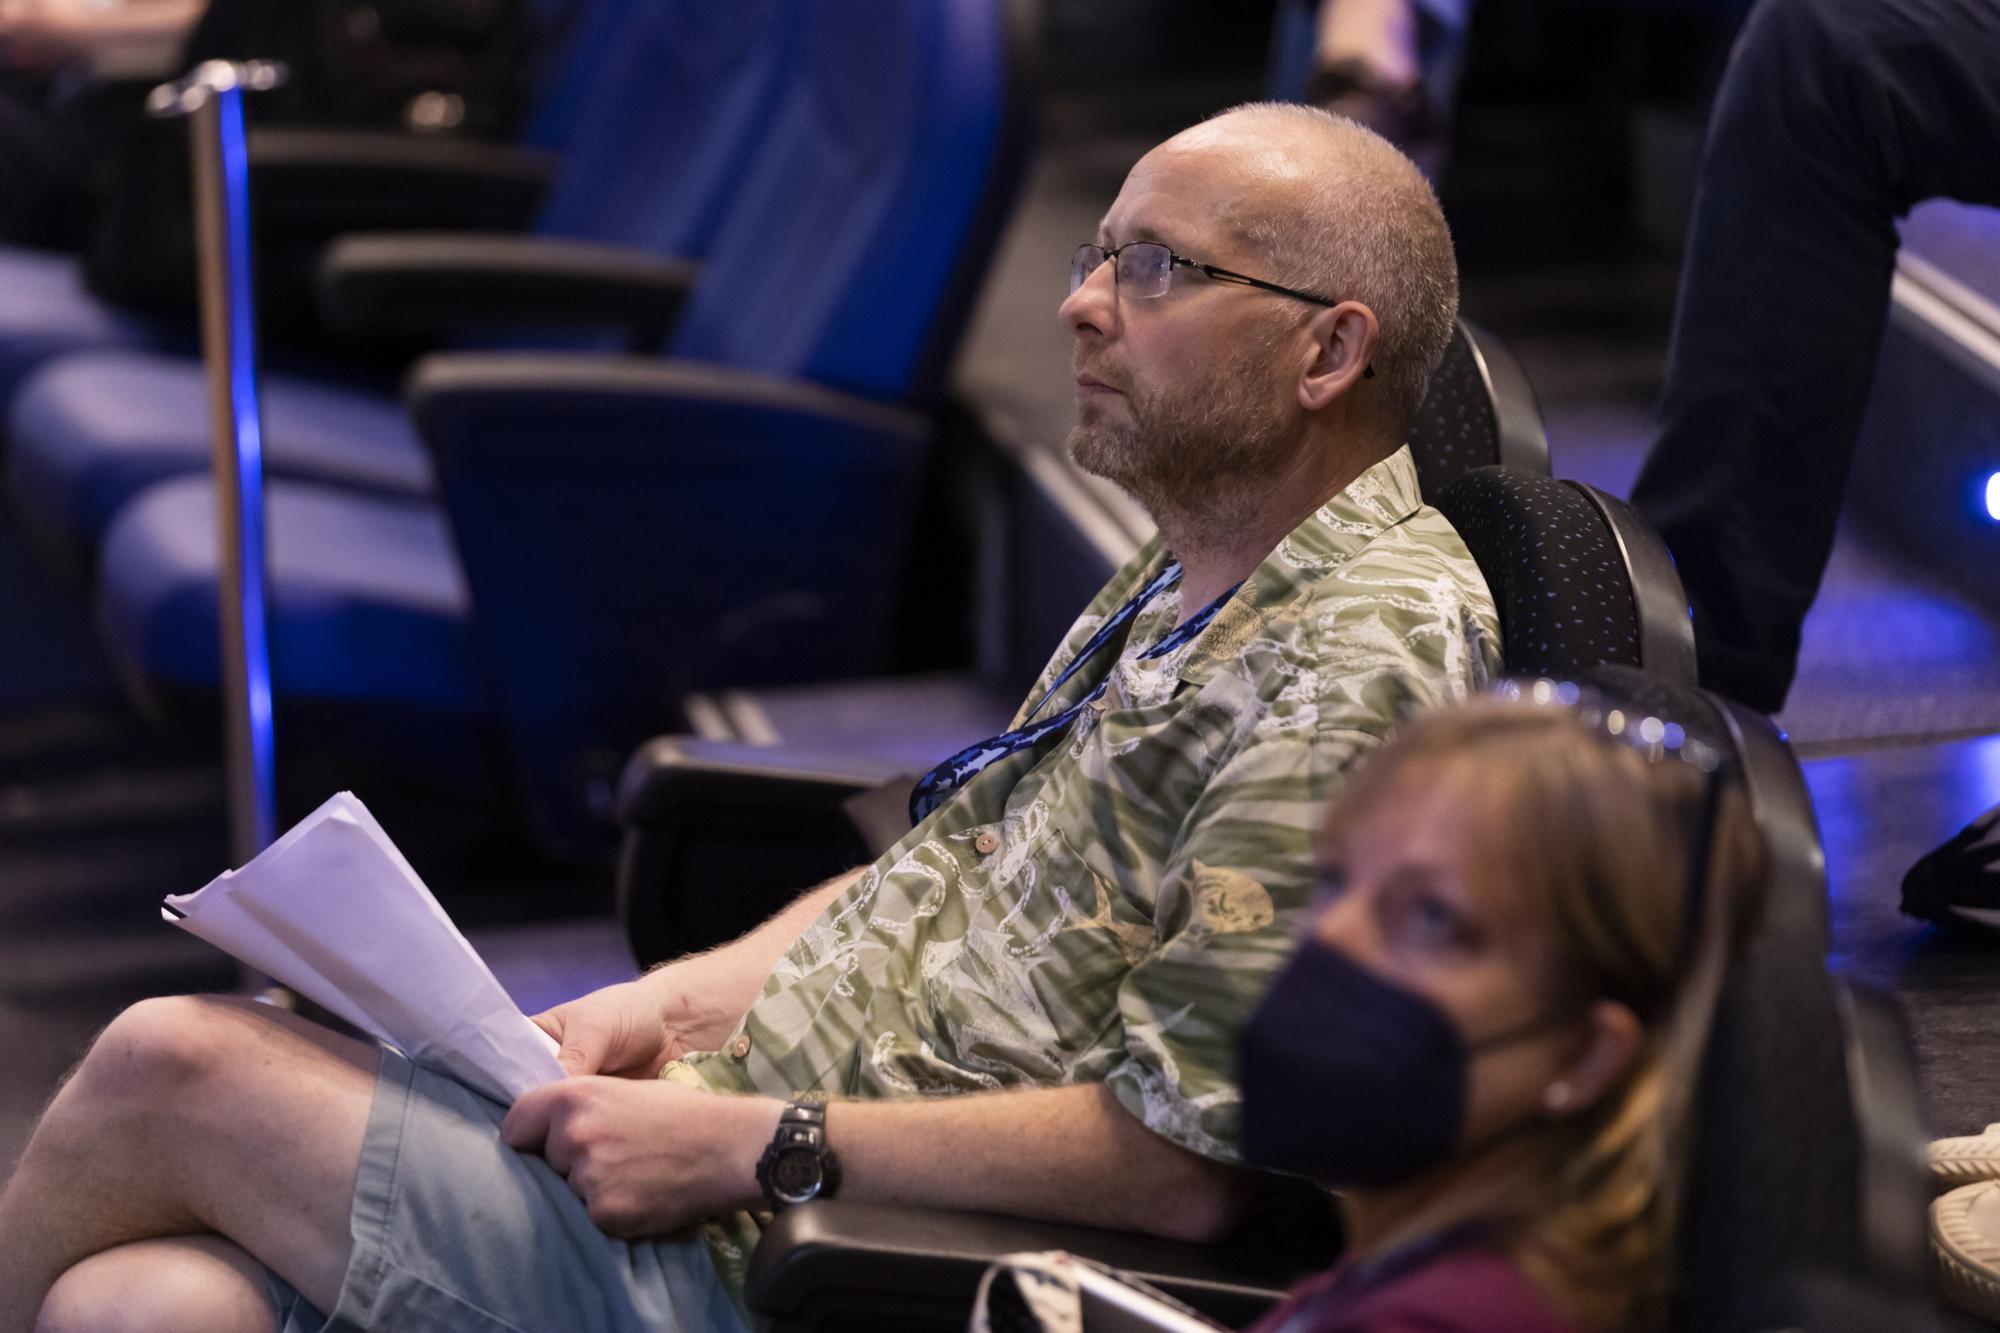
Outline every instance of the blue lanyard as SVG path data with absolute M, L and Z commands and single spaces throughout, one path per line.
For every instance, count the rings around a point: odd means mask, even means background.
M 1159 594 L 1179 581 L 1182 571 L 1177 561 L 1170 561 L 1153 579 L 1106 620 L 1028 712 L 1026 724 L 964 748 L 933 768 L 915 783 L 910 800 L 911 823 L 918 823 L 986 767 L 1067 728 L 1081 713 L 1104 694 L 1110 682 L 1111 672 L 1085 698 L 1038 723 L 1032 720 L 1079 668 L 1095 656 Z M 1233 587 L 1144 653 L 1141 660 L 1157 659 L 1171 653 L 1200 634 L 1237 589 Z

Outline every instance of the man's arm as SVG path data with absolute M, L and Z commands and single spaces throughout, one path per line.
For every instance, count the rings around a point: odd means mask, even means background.
M 763 924 L 729 944 L 668 963 L 631 982 L 609 986 L 534 1016 L 533 1020 L 559 1042 L 559 1060 L 569 1074 L 608 1074 L 653 1079 L 664 1065 L 690 1051 L 718 1048 L 752 1004 L 776 964 L 809 924 L 863 873 L 858 868 L 806 892 Z
M 835 1102 L 828 1106 L 827 1140 L 843 1166 L 842 1198 L 1001 1213 L 1138 1231 L 1201 1243 L 1221 1239 L 1239 1223 L 1248 1192 L 1243 1171 L 1186 1150 L 1147 1129 L 1101 1084 L 909 1102 Z
M 828 1107 L 827 1137 L 842 1166 L 841 1198 L 1001 1213 L 1133 1230 L 1189 1241 L 1219 1240 L 1238 1224 L 1247 1194 L 1243 1172 L 1180 1148 L 1146 1129 L 1100 1084 L 904 1102 L 835 1102 Z M 662 1235 L 726 1210 L 763 1207 L 754 1165 L 774 1134 L 782 1104 L 773 1099 L 712 1094 L 673 1084 L 582 1077 L 532 1090 L 517 1102 L 501 1128 L 505 1142 L 522 1151 L 539 1151 L 585 1201 L 592 1220 L 614 1236 Z

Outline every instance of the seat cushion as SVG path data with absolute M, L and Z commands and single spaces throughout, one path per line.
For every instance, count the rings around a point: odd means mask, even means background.
M 210 467 L 208 394 L 202 365 L 191 359 L 150 352 L 102 351 L 59 357 L 32 373 L 21 385 L 8 412 L 8 472 L 16 496 L 39 528 L 94 543 L 127 501 L 158 480 Z M 400 403 L 386 395 L 286 376 L 269 376 L 262 385 L 262 417 L 267 475 L 330 482 L 353 489 L 403 496 L 423 496 L 431 490 L 430 464 Z
M 118 310 L 85 290 L 79 261 L 73 256 L 13 248 L 0 248 L 0 405 L 10 401 L 23 378 L 50 357 L 77 350 L 109 347 L 192 346 L 192 330 L 175 329 L 163 322 Z
M 470 597 L 443 517 L 425 501 L 360 496 L 308 483 L 276 482 L 267 488 L 270 644 L 274 690 L 289 699 L 401 704 L 471 713 L 487 707 L 469 625 Z M 108 530 L 100 567 L 99 620 L 116 656 L 143 681 L 180 687 L 217 689 L 221 679 L 218 631 L 218 558 L 214 493 L 207 477 L 186 477 L 157 484 L 120 512 Z

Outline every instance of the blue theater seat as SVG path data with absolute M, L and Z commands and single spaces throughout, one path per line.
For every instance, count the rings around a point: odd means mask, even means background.
M 469 593 L 450 550 L 450 534 L 434 507 L 415 501 L 380 501 L 361 507 L 333 488 L 278 482 L 267 489 L 269 574 L 281 594 L 278 612 L 270 618 L 271 652 L 284 691 L 312 698 L 366 698 L 393 705 L 478 714 L 490 703 L 468 626 Z M 132 664 L 149 693 L 213 689 L 220 678 L 214 494 L 206 479 L 191 476 L 157 484 L 124 510 L 106 536 L 98 614 L 105 633 Z M 324 558 L 330 549 L 342 553 L 336 564 Z M 206 626 L 210 633 L 188 633 L 189 625 Z
M 695 260 L 708 251 L 731 197 L 745 154 L 760 135 L 786 67 L 779 0 L 715 7 L 692 1 L 598 0 L 591 22 L 605 37 L 577 42 L 597 57 L 588 95 L 576 110 L 572 144 L 528 237 L 453 234 L 401 238 L 399 258 L 418 252 L 463 265 L 473 253 L 491 260 L 484 270 L 468 269 L 450 309 L 430 303 L 419 313 L 369 298 L 357 332 L 436 333 L 476 296 L 487 302 L 473 312 L 490 319 L 494 291 L 507 292 L 514 318 L 545 325 L 596 323 L 611 306 L 605 299 L 557 310 L 551 280 L 523 293 L 529 281 L 563 262 L 643 293 L 626 249 Z M 8 411 L 8 476 L 30 527 L 60 554 L 87 556 L 120 506 L 154 481 L 208 467 L 208 410 L 202 367 L 190 356 L 121 349 L 76 353 L 45 365 L 21 384 Z M 268 376 L 264 389 L 267 470 L 273 474 L 409 495 L 431 493 L 430 467 L 392 392 L 295 374 Z M 384 279 L 359 261 L 338 269 L 336 316 L 375 294 Z M 675 275 L 664 304 L 676 304 L 693 269 L 653 263 L 648 271 Z M 383 248 L 362 243 L 335 249 L 363 260 Z M 616 332 L 582 340 L 619 345 Z
M 33 369 L 53 357 L 82 348 L 192 347 L 191 333 L 167 321 L 119 309 L 94 297 L 85 287 L 80 264 L 73 255 L 6 247 L 0 249 L 0 405 L 10 401 L 20 383 Z
M 273 569 L 274 682 L 281 696 L 357 704 L 406 702 L 445 679 L 427 666 L 424 684 L 403 687 L 392 664 L 359 665 L 374 646 L 300 633 L 336 671 L 289 660 L 290 621 L 315 619 L 389 594 L 419 615 L 473 634 L 540 830 L 553 847 L 607 846 L 614 835 L 608 793 L 619 764 L 641 738 L 679 722 L 675 702 L 686 689 L 739 679 L 754 683 L 876 671 L 885 663 L 897 569 L 909 555 L 930 417 L 1023 164 L 1020 105 L 1009 79 L 1015 12 L 996 0 L 873 0 L 836 7 L 798 4 L 787 11 L 799 54 L 673 336 L 670 359 L 520 352 L 462 352 L 429 357 L 414 369 L 406 392 L 436 467 L 453 537 L 401 555 L 454 568 L 406 572 L 420 590 L 449 586 L 460 558 L 478 613 L 385 588 L 350 562 L 407 503 L 306 481 L 273 488 L 272 542 L 284 545 L 285 504 L 312 505 L 312 534 Z M 171 530 L 199 520 L 191 508 L 141 501 L 116 517 L 99 593 L 112 648 L 128 676 L 144 682 L 186 669 L 215 637 L 213 537 Z M 125 551 L 176 551 L 171 571 L 135 573 Z M 384 243 L 374 257 L 394 268 L 396 244 Z
M 15 403 L 12 420 L 18 440 L 28 442 L 11 455 L 9 474 L 20 513 L 58 546 L 86 533 L 95 544 L 123 504 L 156 482 L 206 467 L 207 384 L 182 360 L 136 351 L 106 351 L 56 359 L 33 376 Z M 432 491 L 431 466 L 395 398 L 305 381 L 292 381 L 263 398 L 267 469 L 272 475 L 314 477 L 358 490 L 419 497 Z M 164 425 L 184 428 L 184 435 L 161 429 Z

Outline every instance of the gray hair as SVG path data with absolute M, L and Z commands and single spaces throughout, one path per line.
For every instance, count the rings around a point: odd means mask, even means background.
M 1247 117 L 1293 129 L 1294 168 L 1270 188 L 1234 202 L 1228 211 L 1229 224 L 1265 259 L 1274 281 L 1335 300 L 1357 300 L 1375 313 L 1381 331 L 1373 363 L 1388 418 L 1400 436 L 1414 419 L 1452 335 L 1458 308 L 1458 273 L 1449 227 L 1430 183 L 1410 159 L 1377 134 L 1346 118 L 1300 104 L 1264 102 L 1240 105 L 1210 118 Z

